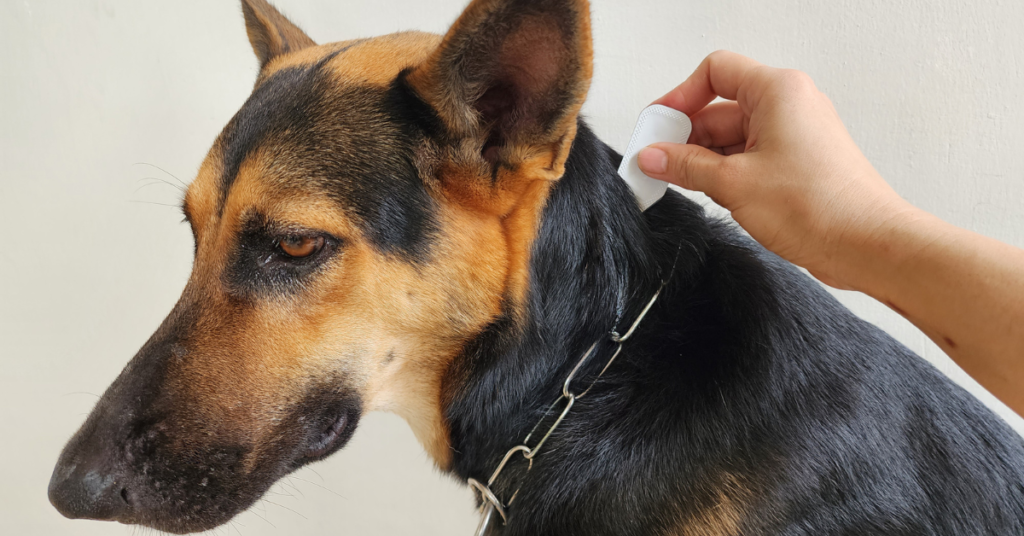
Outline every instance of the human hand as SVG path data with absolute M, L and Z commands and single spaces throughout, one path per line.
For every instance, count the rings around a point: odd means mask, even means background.
M 916 209 L 901 199 L 873 168 L 850 137 L 830 100 L 818 90 L 809 76 L 799 71 L 771 68 L 732 52 L 721 51 L 710 54 L 686 81 L 655 102 L 682 111 L 691 117 L 693 128 L 688 144 L 655 144 L 639 153 L 639 167 L 649 176 L 704 193 L 732 213 L 733 218 L 758 242 L 782 257 L 809 270 L 817 278 L 836 288 L 858 288 L 858 282 L 843 254 L 873 240 L 901 221 L 916 218 Z M 709 104 L 716 96 L 728 100 Z

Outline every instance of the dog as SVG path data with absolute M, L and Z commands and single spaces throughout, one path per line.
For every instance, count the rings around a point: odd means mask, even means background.
M 241 0 L 247 32 L 261 67 L 252 95 L 220 134 L 183 199 L 183 210 L 195 236 L 195 266 L 180 299 L 159 328 L 111 385 L 62 452 L 48 487 L 51 503 L 67 517 L 114 520 L 181 534 L 217 527 L 254 503 L 278 478 L 341 449 L 366 411 L 389 410 L 404 417 L 439 468 L 474 486 L 487 518 L 479 532 L 506 535 L 877 535 L 1024 534 L 1024 442 L 1000 419 L 910 351 L 842 307 L 814 281 L 674 191 L 643 213 L 616 170 L 622 157 L 596 138 L 579 115 L 591 79 L 592 49 L 587 0 L 473 0 L 445 36 L 411 32 L 319 46 L 264 0 Z

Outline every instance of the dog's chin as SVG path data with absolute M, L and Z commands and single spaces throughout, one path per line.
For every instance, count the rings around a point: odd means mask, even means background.
M 184 516 L 177 518 L 168 518 L 146 515 L 130 515 L 114 520 L 126 525 L 133 525 L 142 526 L 167 533 L 180 534 L 198 533 L 214 529 L 230 521 L 239 512 L 216 516 Z

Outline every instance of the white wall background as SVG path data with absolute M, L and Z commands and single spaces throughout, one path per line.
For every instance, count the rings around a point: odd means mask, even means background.
M 133 529 L 107 523 L 63 520 L 46 502 L 46 485 L 57 454 L 101 393 L 174 304 L 190 270 L 191 238 L 177 208 L 179 179 L 188 183 L 217 133 L 246 98 L 257 71 L 236 0 L 65 0 L 1 0 L 0 5 L 0 303 L 0 534 L 129 535 Z M 602 138 L 622 150 L 639 109 L 684 78 L 707 53 L 719 48 L 733 49 L 772 65 L 805 69 L 831 98 L 865 153 L 902 196 L 950 222 L 1024 247 L 1024 149 L 1024 31 L 1024 4 L 1009 1 L 959 2 L 952 0 L 720 0 L 709 2 L 594 0 L 595 77 L 586 113 Z M 275 487 L 266 500 L 219 533 L 247 535 L 396 534 L 469 534 L 476 525 L 469 492 L 434 471 L 403 421 L 387 414 L 364 418 L 353 442 L 341 453 Z M 464 0 L 277 0 L 282 10 L 320 43 L 414 28 L 442 33 L 463 7 Z M 964 377 L 921 333 L 882 306 L 860 295 L 842 294 L 844 302 L 958 379 Z M 1023 422 L 982 393 L 1020 431 Z

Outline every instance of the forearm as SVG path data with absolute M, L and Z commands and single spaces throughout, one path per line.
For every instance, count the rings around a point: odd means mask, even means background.
M 851 268 L 847 277 L 854 287 L 886 304 L 915 324 L 968 373 L 1019 414 L 1024 415 L 1024 329 L 1024 251 L 984 236 L 958 228 L 920 210 L 909 208 L 872 231 L 873 236 L 860 240 L 844 253 L 844 263 Z

